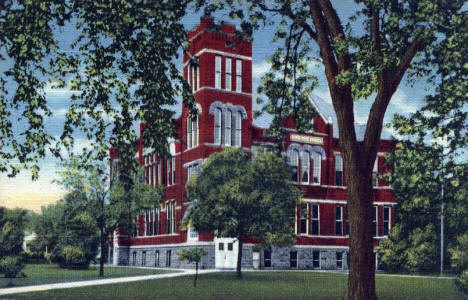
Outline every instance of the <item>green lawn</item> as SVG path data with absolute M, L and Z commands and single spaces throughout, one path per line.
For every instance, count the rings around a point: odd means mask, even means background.
M 14 286 L 22 286 L 73 281 L 87 280 L 99 278 L 99 272 L 98 267 L 91 267 L 87 270 L 70 270 L 59 268 L 58 266 L 50 264 L 27 264 L 23 272 L 28 276 L 25 278 L 17 278 L 13 279 Z M 111 278 L 127 276 L 159 274 L 167 271 L 145 269 L 128 268 L 116 267 L 105 267 L 104 271 L 105 277 L 103 278 Z M 0 288 L 6 287 L 8 283 L 8 279 L 0 276 Z
M 331 273 L 297 272 L 247 272 L 242 280 L 236 280 L 234 273 L 221 273 L 207 274 L 200 276 L 199 284 L 195 289 L 192 285 L 192 276 L 186 276 L 168 279 L 153 280 L 131 283 L 49 291 L 45 292 L 20 294 L 9 296 L 9 299 L 246 299 L 306 299 L 310 300 L 343 299 L 345 294 L 347 275 Z M 467 299 L 466 295 L 457 292 L 453 280 L 430 278 L 407 278 L 381 275 L 377 275 L 377 291 L 379 300 L 419 300 L 432 300 Z

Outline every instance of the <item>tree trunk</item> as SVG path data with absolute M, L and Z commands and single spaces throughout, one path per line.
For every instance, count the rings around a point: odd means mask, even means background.
M 375 255 L 373 251 L 373 240 L 371 228 L 372 224 L 372 169 L 360 161 L 353 161 L 348 165 L 347 186 L 347 198 L 350 228 L 350 236 L 349 240 L 350 246 L 350 260 L 347 299 L 348 300 L 377 300 L 375 290 Z
M 198 272 L 198 264 L 200 263 L 196 262 L 196 270 L 194 282 L 194 286 L 195 288 L 197 284 Z
M 237 262 L 236 275 L 238 279 L 241 279 L 242 277 L 241 269 L 242 257 L 243 241 L 242 236 L 239 236 L 238 241 L 239 245 L 238 254 Z
M 100 243 L 101 247 L 100 256 L 100 261 L 99 276 L 102 277 L 104 276 L 104 256 L 105 250 L 104 252 L 105 245 L 105 241 L 104 230 L 102 227 L 100 230 Z

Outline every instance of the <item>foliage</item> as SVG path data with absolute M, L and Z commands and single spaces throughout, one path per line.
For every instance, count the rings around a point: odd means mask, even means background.
M 178 254 L 179 260 L 183 261 L 187 261 L 189 263 L 195 263 L 196 275 L 195 273 L 194 281 L 193 285 L 196 286 L 198 277 L 198 271 L 199 263 L 200 263 L 202 259 L 207 253 L 204 249 L 200 248 L 193 248 L 189 249 L 184 249 L 178 252 Z
M 67 245 L 62 248 L 60 253 L 63 258 L 63 262 L 65 266 L 72 267 L 78 267 L 82 266 L 86 267 L 89 262 L 86 261 L 85 253 L 79 247 L 71 245 Z
M 454 270 L 457 274 L 456 282 L 457 286 L 465 293 L 468 294 L 468 234 L 464 233 L 466 234 L 461 235 L 457 238 L 457 242 L 455 246 L 449 250 L 451 256 L 452 266 Z
M 23 210 L 19 209 L 15 209 L 11 210 L 0 207 L 0 259 L 7 256 L 20 256 L 23 250 L 22 246 L 24 238 L 24 228 L 26 220 L 25 217 L 27 213 Z
M 249 161 L 245 153 L 241 149 L 229 148 L 221 152 L 211 155 L 206 162 L 201 173 L 188 186 L 188 193 L 194 204 L 190 211 L 187 220 L 199 231 L 214 231 L 218 237 L 230 237 L 237 238 L 239 245 L 239 252 L 237 266 L 238 276 L 241 276 L 241 265 L 243 236 L 247 234 L 258 238 L 266 245 L 286 245 L 294 242 L 294 224 L 295 208 L 301 194 L 295 185 L 289 180 L 290 176 L 289 170 L 282 159 L 272 154 L 261 154 L 256 161 Z
M 0 269 L 2 273 L 3 273 L 5 277 L 10 279 L 9 284 L 9 285 L 13 285 L 11 279 L 16 278 L 18 275 L 25 276 L 22 272 L 22 269 L 23 271 L 25 265 L 21 257 L 17 256 L 8 256 L 0 260 Z
M 407 267 L 410 272 L 429 272 L 437 269 L 439 256 L 437 252 L 439 249 L 437 235 L 433 224 L 430 224 L 422 228 L 416 228 L 409 236 L 409 247 L 407 251 Z

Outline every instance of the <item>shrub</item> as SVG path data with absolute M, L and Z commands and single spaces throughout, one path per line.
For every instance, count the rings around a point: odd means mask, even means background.
M 85 254 L 83 250 L 76 246 L 71 245 L 67 245 L 61 250 L 62 262 L 62 266 L 69 268 L 87 268 L 89 265 L 89 261 L 86 259 Z
M 454 270 L 457 273 L 456 282 L 457 287 L 463 292 L 468 294 L 468 234 L 463 234 L 457 238 L 457 243 L 455 247 L 448 250 L 450 254 L 451 259 L 451 263 Z
M 379 245 L 380 265 L 382 269 L 388 272 L 396 272 L 405 270 L 407 258 L 405 251 L 407 247 L 406 240 L 401 238 L 401 227 L 397 225 L 392 228 L 388 239 L 383 239 Z
M 0 269 L 1 271 L 9 281 L 8 286 L 12 286 L 12 279 L 18 277 L 16 276 L 20 275 L 24 277 L 25 275 L 22 271 L 24 267 L 24 263 L 21 257 L 17 256 L 7 256 L 0 261 Z
M 406 252 L 407 258 L 407 269 L 411 272 L 429 272 L 437 270 L 438 264 L 438 248 L 437 235 L 435 231 L 434 225 L 431 224 L 422 229 L 418 228 L 412 231 L 409 237 L 409 247 Z

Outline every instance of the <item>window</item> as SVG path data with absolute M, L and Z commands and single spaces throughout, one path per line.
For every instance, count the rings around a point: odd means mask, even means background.
M 391 214 L 390 207 L 388 206 L 384 206 L 383 209 L 383 234 L 384 236 L 388 236 L 390 228 L 390 212 Z
M 190 114 L 187 118 L 187 149 L 190 149 L 198 146 L 198 116 L 191 117 Z
M 321 168 L 321 162 L 322 158 L 320 153 L 316 152 L 314 152 L 312 153 L 313 163 L 313 183 L 316 184 L 320 184 Z
M 196 82 L 197 90 L 201 88 L 200 83 L 200 65 L 197 65 L 196 70 Z
M 158 184 L 162 184 L 162 163 L 161 159 L 158 159 Z
M 215 59 L 215 88 L 220 89 L 221 89 L 221 58 L 220 56 L 216 56 Z
M 171 254 L 172 254 L 171 250 L 167 250 L 166 253 L 166 267 L 170 267 L 171 265 Z
M 153 160 L 153 166 L 152 164 L 153 170 L 153 175 L 152 184 L 155 185 L 157 184 L 157 161 L 155 156 Z
M 338 154 L 336 154 L 335 157 L 335 185 L 338 186 L 343 186 L 343 163 L 342 156 Z
M 378 156 L 375 161 L 373 166 L 372 177 L 372 182 L 374 187 L 378 187 L 378 176 L 377 178 L 378 170 Z
M 343 270 L 343 252 L 336 252 L 336 265 L 337 269 L 341 270 L 342 268 Z
M 301 152 L 301 182 L 304 184 L 309 184 L 310 164 L 310 155 L 309 153 L 304 151 L 305 152 Z M 314 165 L 315 167 L 315 162 Z
M 216 108 L 215 111 L 215 117 L 214 136 L 214 143 L 219 145 L 221 144 L 221 140 L 222 118 L 222 112 L 220 108 Z
M 157 235 L 161 234 L 161 227 L 160 212 L 160 208 L 157 208 L 154 212 L 154 219 L 153 224 L 154 228 L 153 231 L 155 235 Z
M 195 74 L 195 68 L 192 64 L 190 67 L 191 71 L 190 83 L 192 88 L 192 92 L 194 92 L 196 87 L 195 86 L 194 78 Z
M 150 211 L 146 211 L 145 214 L 145 235 L 149 236 L 153 235 L 151 231 L 152 225 L 152 212 Z
M 299 234 L 307 234 L 307 228 L 308 210 L 308 205 L 301 205 L 300 218 L 300 230 Z
M 288 163 L 292 171 L 292 181 L 297 182 L 298 182 L 298 168 L 299 158 L 299 154 L 297 150 L 291 150 L 289 153 L 289 159 Z
M 290 251 L 290 268 L 297 268 L 298 264 L 297 266 L 297 251 Z
M 345 223 L 345 235 L 349 235 L 349 211 L 347 206 L 346 208 Z
M 312 253 L 313 259 L 313 268 L 316 269 L 320 269 L 320 251 L 316 250 L 315 249 Z
M 143 251 L 142 254 L 142 259 L 141 263 L 143 267 L 144 266 L 146 265 L 146 251 Z
M 187 167 L 187 183 L 191 181 L 194 177 L 200 173 L 200 170 L 201 168 L 199 164 L 192 164 Z
M 233 243 L 228 243 L 227 246 L 227 250 L 229 251 L 233 251 Z
M 132 265 L 134 265 L 135 267 L 137 260 L 137 254 L 135 250 L 132 255 L 133 256 L 132 259 Z
M 192 240 L 197 240 L 198 238 L 198 233 L 193 227 L 189 227 L 189 239 Z
M 235 141 L 234 145 L 238 147 L 241 147 L 242 141 L 242 116 L 241 112 L 238 112 L 237 111 L 235 121 L 236 119 L 235 126 Z
M 175 183 L 176 170 L 175 157 L 173 157 L 171 158 L 172 172 L 172 185 L 176 184 Z
M 336 208 L 335 206 L 335 235 L 342 235 L 342 208 L 341 206 L 337 206 Z
M 218 245 L 218 249 L 221 251 L 225 250 L 224 249 L 224 243 L 219 243 Z
M 242 92 L 242 61 L 240 60 L 236 60 L 236 91 L 238 92 Z
M 311 207 L 311 234 L 314 235 L 319 235 L 320 233 L 320 224 L 319 209 L 319 205 L 317 204 L 312 204 Z
M 376 206 L 373 207 L 372 218 L 372 236 L 374 236 L 374 237 L 378 235 L 378 224 L 377 220 L 378 214 L 378 207 Z
M 231 91 L 232 87 L 232 59 L 230 58 L 226 58 L 225 61 L 225 89 L 229 91 Z
M 231 121 L 232 113 L 230 110 L 226 110 L 225 113 L 225 132 L 224 139 L 225 137 L 224 144 L 224 145 L 229 146 L 231 146 Z
M 169 234 L 173 234 L 175 231 L 175 203 L 173 200 L 172 202 L 168 202 L 166 205 L 166 233 Z
M 171 179 L 171 160 L 172 159 L 168 158 L 166 160 L 167 165 L 167 169 L 166 171 L 167 173 L 166 182 L 168 186 L 171 185 L 172 180 Z
M 192 85 L 191 80 L 191 66 L 190 59 L 187 64 L 187 81 L 190 86 Z
M 264 267 L 271 267 L 271 250 L 265 249 L 264 252 Z
M 159 250 L 156 250 L 155 253 L 155 267 L 159 267 L 160 263 L 159 260 L 160 262 L 160 254 Z

